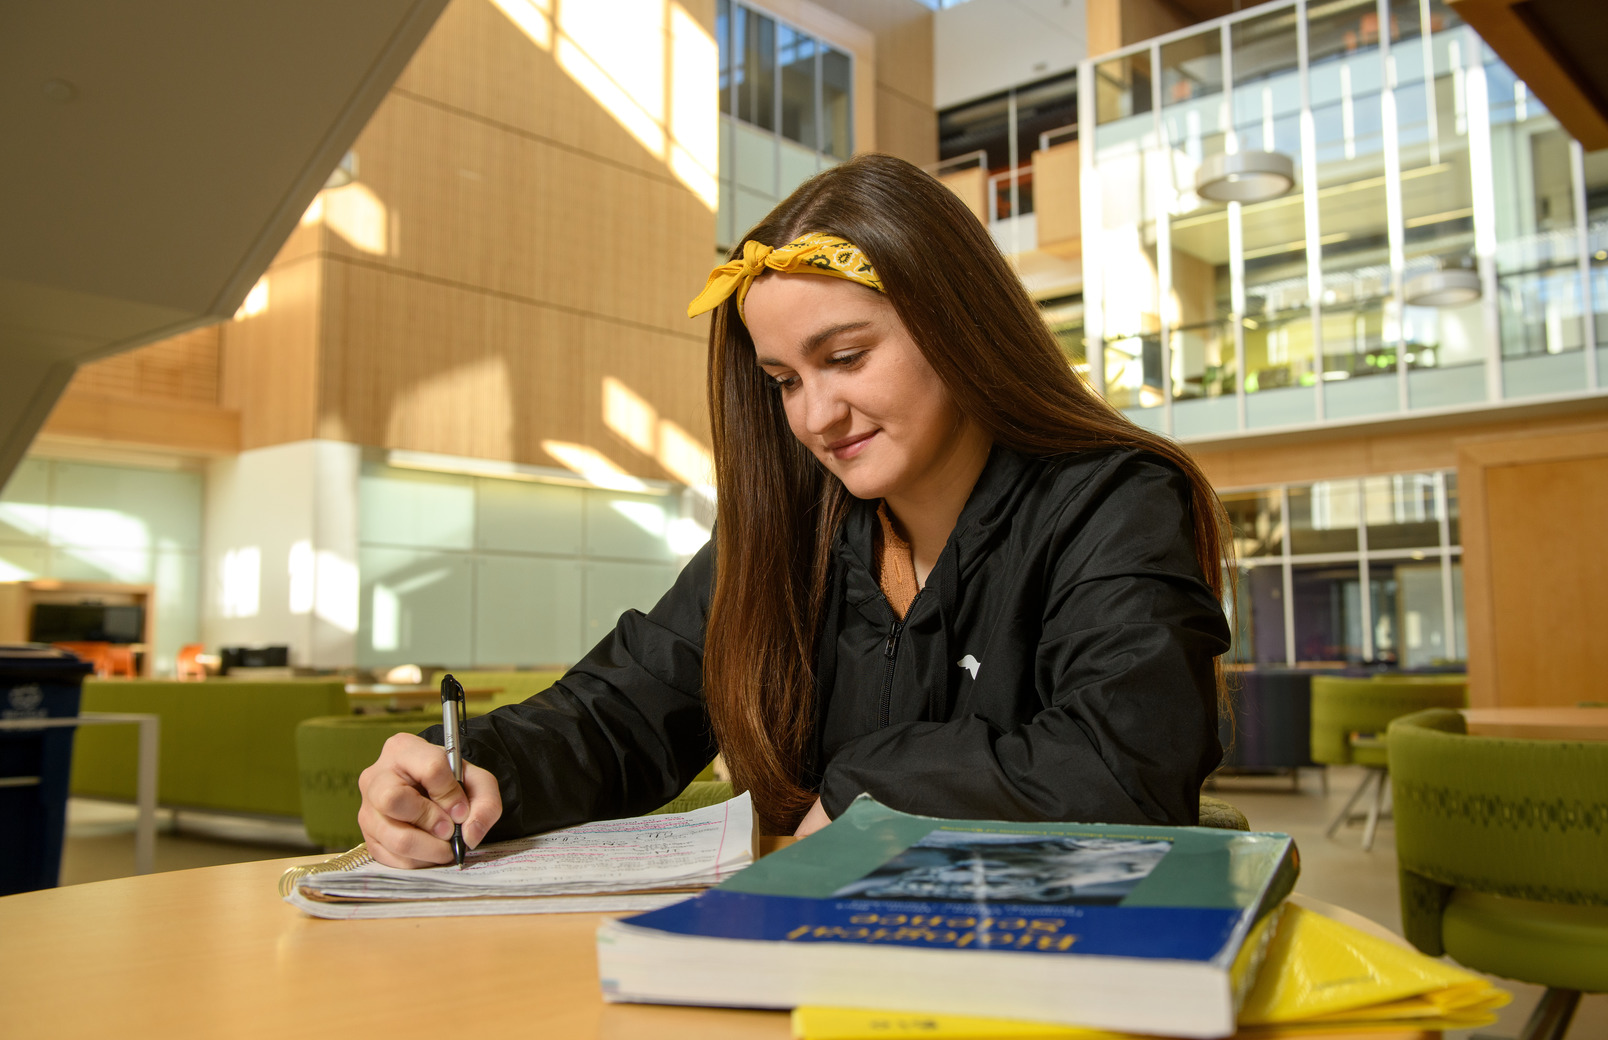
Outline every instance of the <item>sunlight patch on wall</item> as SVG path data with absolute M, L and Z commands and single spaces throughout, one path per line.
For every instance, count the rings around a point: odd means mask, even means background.
M 644 454 L 652 455 L 655 451 L 657 412 L 652 405 L 615 377 L 610 376 L 603 379 L 603 415 L 606 426 Z
M 316 588 L 316 565 L 315 556 L 310 540 L 300 540 L 293 544 L 288 555 L 289 597 L 288 609 L 292 615 L 305 615 L 313 610 Z
M 365 185 L 355 182 L 344 187 L 328 189 L 321 194 L 323 220 L 326 226 L 356 249 L 374 255 L 388 255 L 389 233 L 389 213 L 384 203 Z
M 358 632 L 360 608 L 360 578 L 357 564 L 326 549 L 317 551 L 315 562 L 316 588 L 314 602 L 314 616 L 348 635 Z
M 712 455 L 707 448 L 677 424 L 668 420 L 662 420 L 658 425 L 659 441 L 656 457 L 660 464 L 678 480 L 687 485 L 696 487 L 711 486 L 714 482 L 714 467 Z
M 252 618 L 258 615 L 260 607 L 261 569 L 261 552 L 257 546 L 226 550 L 220 566 L 220 613 L 223 618 Z
M 653 458 L 679 482 L 696 487 L 710 487 L 714 481 L 713 459 L 709 449 L 674 421 L 661 419 L 653 405 L 618 378 L 608 375 L 602 380 L 603 415 L 606 426 L 640 451 Z
M 619 490 L 642 492 L 649 491 L 649 486 L 643 481 L 630 475 L 595 449 L 585 445 L 544 439 L 541 443 L 542 449 L 568 469 L 576 473 L 595 486 Z
M 551 50 L 553 31 L 551 17 L 553 0 L 490 0 L 494 5 L 528 38 L 544 51 Z
M 554 0 L 491 0 L 494 5 L 538 48 L 552 51 L 560 67 L 655 158 L 666 163 L 673 175 L 713 213 L 718 203 L 718 113 L 717 82 L 718 49 L 712 35 L 675 0 L 595 0 L 559 4 L 555 19 Z
M 235 320 L 252 317 L 266 311 L 269 304 L 270 293 L 268 276 L 264 274 L 253 286 L 234 315 Z

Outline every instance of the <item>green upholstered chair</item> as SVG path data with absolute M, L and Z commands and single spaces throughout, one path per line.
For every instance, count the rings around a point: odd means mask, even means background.
M 1396 720 L 1389 727 L 1391 779 L 1394 795 L 1402 916 L 1406 938 L 1429 956 L 1448 956 L 1473 969 L 1549 987 L 1526 1029 L 1525 1037 L 1561 1040 L 1581 991 L 1608 993 L 1608 742 L 1517 739 L 1467 736 L 1464 716 L 1451 710 L 1429 710 Z
M 1467 705 L 1466 676 L 1377 676 L 1362 678 L 1319 674 L 1311 680 L 1311 758 L 1322 765 L 1357 764 L 1368 767 L 1363 781 L 1325 831 L 1329 838 L 1351 817 L 1353 807 L 1371 790 L 1373 794 L 1363 838 L 1363 849 L 1371 849 L 1387 791 L 1388 761 L 1385 734 L 1392 719 L 1430 708 L 1458 708 Z
M 310 840 L 326 848 L 345 850 L 363 840 L 356 818 L 362 800 L 357 784 L 360 773 L 377 759 L 388 737 L 400 732 L 416 733 L 441 721 L 439 711 L 423 710 L 414 712 L 336 716 L 306 720 L 296 729 L 295 742 L 300 784 L 303 823 Z M 730 798 L 730 786 L 715 783 L 711 766 L 662 811 L 684 811 Z M 713 789 L 722 787 L 726 793 L 717 796 Z
M 1227 802 L 1202 794 L 1200 798 L 1200 826 L 1206 827 L 1244 831 L 1250 831 L 1249 821 L 1239 809 Z

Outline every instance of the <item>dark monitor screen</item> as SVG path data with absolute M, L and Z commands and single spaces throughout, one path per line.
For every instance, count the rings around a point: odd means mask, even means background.
M 30 635 L 30 641 L 46 643 L 81 642 L 137 643 L 144 639 L 144 609 L 136 605 L 58 604 L 42 603 L 34 605 Z

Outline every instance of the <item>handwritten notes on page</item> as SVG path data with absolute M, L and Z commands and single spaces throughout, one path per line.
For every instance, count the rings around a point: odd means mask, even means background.
M 537 836 L 486 845 L 471 852 L 462 871 L 453 866 L 408 870 L 377 864 L 363 855 L 346 857 L 296 877 L 285 892 L 286 901 L 317 917 L 356 918 L 650 909 L 673 902 L 700 888 L 715 884 L 754 861 L 755 830 L 751 800 L 746 793 L 725 802 L 690 812 L 594 822 Z

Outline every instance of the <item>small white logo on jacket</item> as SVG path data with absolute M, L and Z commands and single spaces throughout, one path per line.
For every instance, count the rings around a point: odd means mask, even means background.
M 972 655 L 967 653 L 958 663 L 957 661 L 958 666 L 968 671 L 972 679 L 975 680 L 980 669 L 981 662 Z

